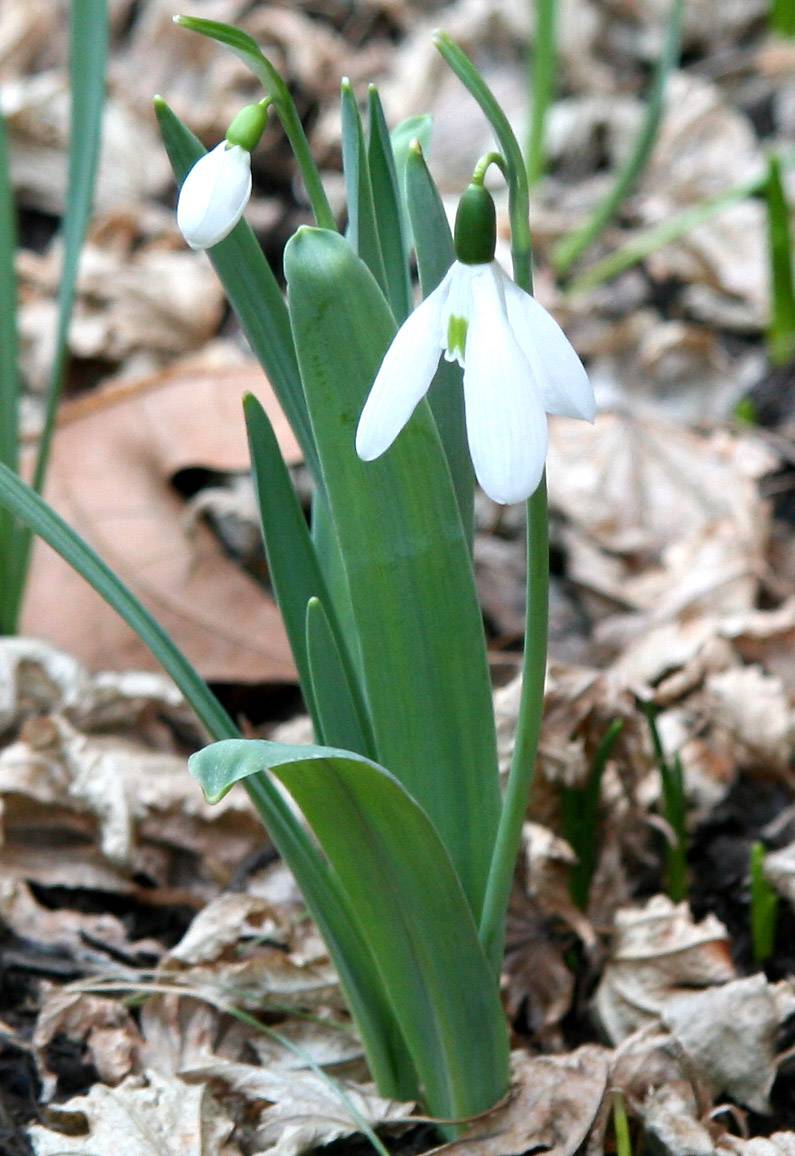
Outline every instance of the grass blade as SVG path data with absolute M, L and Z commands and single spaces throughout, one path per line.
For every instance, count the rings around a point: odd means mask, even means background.
M 795 354 L 795 282 L 793 278 L 792 239 L 790 228 L 789 207 L 783 182 L 781 160 L 776 156 L 770 156 L 766 186 L 767 224 L 770 277 L 771 317 L 768 333 L 768 344 L 770 360 L 773 365 L 786 364 Z
M 423 401 L 390 451 L 377 461 L 363 464 L 355 454 L 354 432 L 362 405 L 395 330 L 390 310 L 372 277 L 342 238 L 321 230 L 303 229 L 288 243 L 285 258 L 291 315 L 331 513 L 339 537 L 361 649 L 363 684 L 371 711 L 379 761 L 389 766 L 430 816 L 449 851 L 474 910 L 479 910 L 499 812 L 493 713 L 483 631 L 470 558 L 449 473 L 429 409 Z
M 422 149 L 427 152 L 429 148 L 432 128 L 432 118 L 426 114 L 406 118 L 391 131 L 391 142 L 399 193 L 400 216 L 406 252 L 411 250 L 413 243 L 412 233 L 406 205 L 406 167 L 409 151 L 413 141 L 417 141 Z
M 279 285 L 249 225 L 242 220 L 226 239 L 209 251 L 210 258 L 254 353 L 265 371 L 300 445 L 307 463 L 316 479 L 319 475 L 316 452 L 297 362 L 287 308 Z M 162 137 L 178 184 L 182 183 L 186 175 L 206 150 L 161 98 L 155 98 L 155 109 Z
M 578 229 L 562 241 L 553 251 L 553 265 L 558 276 L 565 276 L 580 256 L 598 237 L 613 218 L 641 175 L 647 164 L 656 140 L 663 113 L 665 92 L 668 78 L 676 66 L 679 58 L 684 7 L 684 0 L 673 0 L 664 46 L 658 60 L 647 101 L 643 120 L 630 152 L 611 189 L 591 217 Z
M 387 280 L 377 225 L 373 191 L 359 110 L 351 85 L 347 79 L 341 84 L 342 142 L 343 164 L 345 177 L 348 213 L 347 238 L 356 253 L 366 264 L 383 291 L 387 294 Z
M 556 44 L 557 0 L 535 0 L 535 14 L 536 20 L 532 59 L 531 102 L 531 119 L 527 150 L 527 170 L 528 182 L 531 186 L 539 181 L 544 174 L 546 163 L 546 120 L 548 109 L 553 100 L 556 71 Z
M 0 112 L 0 461 L 15 473 L 18 469 L 19 453 L 19 379 L 17 328 L 17 286 L 15 270 L 16 234 L 16 215 L 11 183 L 5 121 Z M 13 600 L 12 557 L 12 539 L 14 532 L 14 522 L 8 510 L 3 507 L 0 511 L 0 634 L 12 633 L 17 623 Z
M 419 278 L 423 297 L 427 297 L 439 284 L 455 260 L 453 240 L 442 201 L 424 158 L 420 143 L 415 141 L 407 154 L 405 176 L 405 197 L 414 239 Z M 466 535 L 471 547 L 474 531 L 474 478 L 467 440 L 461 368 L 456 364 L 441 359 L 429 395 L 430 404 L 448 462 Z
M 795 38 L 795 0 L 773 0 L 769 20 L 771 31 L 782 37 Z
M 368 96 L 369 119 L 368 166 L 375 210 L 376 224 L 385 271 L 388 299 L 395 317 L 399 324 L 405 319 L 412 307 L 407 247 L 404 243 L 404 231 L 401 219 L 401 208 L 397 174 L 390 137 L 381 102 L 376 87 L 370 86 Z
M 68 360 L 68 334 L 75 298 L 80 253 L 88 226 L 99 159 L 108 37 L 108 17 L 106 0 L 84 0 L 70 6 L 70 74 L 71 106 L 68 174 L 63 234 L 64 256 L 59 285 L 58 313 L 53 362 L 48 385 L 44 423 L 38 447 L 33 477 L 33 487 L 38 493 L 43 491 L 55 427 L 55 421 Z M 30 559 L 31 537 L 29 531 L 20 528 L 13 545 L 14 566 L 9 599 L 11 622 L 15 624 L 21 607 Z

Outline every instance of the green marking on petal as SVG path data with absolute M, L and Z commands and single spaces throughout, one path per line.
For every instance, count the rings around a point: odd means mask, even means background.
M 451 315 L 448 321 L 448 329 L 446 347 L 446 351 L 448 355 L 448 360 L 456 360 L 463 366 L 468 327 L 468 319 Z

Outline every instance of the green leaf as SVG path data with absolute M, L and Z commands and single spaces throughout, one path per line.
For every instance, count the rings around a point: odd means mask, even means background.
M 776 156 L 770 156 L 768 163 L 768 173 L 766 185 L 767 222 L 771 296 L 771 318 L 768 333 L 768 344 L 771 363 L 777 365 L 786 364 L 795 354 L 795 282 L 793 278 L 792 239 L 790 228 L 789 207 L 783 182 L 781 160 Z
M 89 220 L 99 157 L 108 35 L 107 0 L 85 0 L 70 6 L 70 79 L 71 101 L 68 175 L 63 230 L 63 263 L 59 282 L 58 315 L 53 359 L 48 386 L 43 429 L 39 440 L 32 487 L 38 492 L 43 491 L 55 427 L 55 421 L 68 359 L 68 334 L 75 298 L 79 259 Z M 7 604 L 12 622 L 16 622 L 22 602 L 30 558 L 31 535 L 22 528 L 15 536 L 12 550 L 15 561 Z
M 341 681 L 344 673 L 344 691 L 358 719 L 361 742 L 352 744 L 354 749 L 363 753 L 372 753 L 373 747 L 366 710 L 354 676 L 352 663 L 341 637 L 324 576 L 321 570 L 306 522 L 268 417 L 258 400 L 252 395 L 247 395 L 244 402 L 254 482 L 271 581 L 290 642 L 306 703 L 318 734 L 327 733 L 319 714 L 310 667 L 310 655 L 307 643 L 307 604 L 318 597 L 329 609 L 328 614 L 334 625 L 327 621 L 327 627 L 335 641 L 337 660 L 341 668 L 337 673 L 340 695 L 344 692 Z
M 406 205 L 406 165 L 410 147 L 413 141 L 417 141 L 421 149 L 427 152 L 430 146 L 432 127 L 432 116 L 425 114 L 405 118 L 392 130 L 390 137 L 399 192 L 400 214 L 404 240 L 404 246 L 407 252 L 411 250 L 413 243 L 411 228 Z
M 308 415 L 295 352 L 287 308 L 279 285 L 249 225 L 242 220 L 224 240 L 209 251 L 210 258 L 253 351 L 263 368 L 300 445 L 307 464 L 317 479 L 319 471 L 311 426 Z M 155 98 L 155 109 L 161 133 L 177 182 L 181 185 L 190 169 L 205 152 L 204 147 L 161 98 Z
M 348 213 L 348 224 L 347 237 L 354 250 L 370 269 L 382 290 L 387 293 L 386 275 L 376 219 L 373 189 L 371 183 L 361 119 L 356 99 L 348 79 L 341 84 L 342 140 L 343 165 L 345 177 Z
M 271 98 L 297 161 L 317 225 L 333 230 L 337 226 L 330 207 L 299 116 L 287 84 L 270 62 L 262 53 L 253 38 L 246 33 L 230 25 L 196 17 L 180 15 L 173 19 L 179 26 L 194 31 L 228 47 L 241 59 L 257 78 Z
M 450 860 L 429 819 L 396 779 L 377 766 L 350 757 L 304 763 L 294 762 L 273 769 L 301 807 L 358 915 L 412 1055 L 431 1113 L 455 1119 L 488 1110 L 504 1095 L 508 1084 L 506 1027 L 495 978 L 484 957 L 470 910 Z
M 664 109 L 665 92 L 669 75 L 676 67 L 680 54 L 684 4 L 684 0 L 672 0 L 665 42 L 656 66 L 645 108 L 644 117 L 626 160 L 616 176 L 613 186 L 588 220 L 579 228 L 560 242 L 553 252 L 553 264 L 557 274 L 563 277 L 581 255 L 601 234 L 629 195 L 646 167 L 656 140 Z
M 413 232 L 422 297 L 427 297 L 440 283 L 455 260 L 453 240 L 442 201 L 424 158 L 421 148 L 417 142 L 408 150 L 405 175 L 406 202 Z M 465 417 L 462 372 L 457 364 L 441 359 L 429 395 L 429 401 L 446 454 L 466 535 L 471 544 L 474 532 L 474 478 L 468 446 Z
M 495 977 L 486 964 L 472 916 L 446 851 L 426 815 L 393 776 L 369 761 L 332 748 L 288 746 L 261 741 L 219 743 L 193 756 L 189 766 L 211 800 L 222 796 L 234 782 L 268 769 L 286 786 L 305 815 L 354 910 L 407 1041 L 431 1112 L 444 1117 L 462 1117 L 489 1109 L 507 1088 L 507 1035 Z
M 554 96 L 557 55 L 556 33 L 557 15 L 557 0 L 535 0 L 535 25 L 531 71 L 531 120 L 527 146 L 527 169 L 528 183 L 532 186 L 543 177 L 546 164 L 546 123 L 547 113 Z
M 318 730 L 324 743 L 347 749 L 366 756 L 373 756 L 374 746 L 369 719 L 343 650 L 342 641 L 333 628 L 322 602 L 315 596 L 309 600 L 306 609 L 306 645 L 311 675 L 311 688 L 319 723 Z
M 17 313 L 17 287 L 15 269 L 16 233 L 16 215 L 10 179 L 10 166 L 7 148 L 5 121 L 0 112 L 0 461 L 14 471 L 18 470 L 19 442 L 19 379 L 16 319 Z M 0 634 L 12 633 L 15 627 L 15 609 L 11 597 L 13 590 L 11 574 L 12 552 L 11 546 L 14 524 L 9 512 L 4 508 L 0 510 Z
M 265 774 L 249 778 L 245 785 L 275 844 L 295 876 L 310 910 L 327 944 L 361 1034 L 371 1070 L 383 1093 L 402 1099 L 416 1098 L 416 1083 L 402 1037 L 376 973 L 370 951 L 357 928 L 345 896 L 327 870 L 323 860 L 271 780 Z M 0 502 L 62 556 L 130 626 L 178 686 L 202 723 L 215 738 L 235 738 L 240 732 L 202 678 L 155 619 L 85 541 L 22 480 L 0 462 Z
M 320 230 L 301 229 L 286 247 L 285 260 L 291 316 L 331 514 L 338 536 L 360 642 L 363 685 L 373 724 L 379 761 L 389 766 L 432 819 L 448 849 L 474 910 L 479 912 L 500 806 L 491 692 L 482 623 L 469 552 L 443 451 L 427 404 L 422 402 L 392 448 L 377 462 L 361 463 L 354 450 L 355 429 L 365 398 L 395 331 L 391 313 L 373 278 L 341 237 Z
M 368 165 L 376 218 L 376 224 L 385 271 L 387 294 L 394 315 L 399 324 L 405 319 L 412 307 L 408 256 L 401 219 L 400 195 L 391 141 L 381 102 L 376 87 L 369 86 L 369 122 Z

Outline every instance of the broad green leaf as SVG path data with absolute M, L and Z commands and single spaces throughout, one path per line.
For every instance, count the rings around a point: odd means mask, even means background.
M 310 668 L 310 657 L 307 645 L 307 604 L 317 597 L 330 609 L 326 612 L 335 624 L 326 626 L 334 639 L 340 639 L 340 631 L 307 525 L 267 414 L 254 395 L 247 395 L 244 402 L 253 474 L 270 577 L 290 642 L 306 703 L 318 733 L 326 733 L 319 716 Z M 345 694 L 352 700 L 362 731 L 369 733 L 365 708 L 353 674 L 353 667 L 343 642 L 334 642 L 339 661 L 345 674 Z M 363 753 L 372 753 L 372 738 L 353 744 L 354 749 Z
M 347 237 L 354 250 L 369 268 L 382 290 L 387 293 L 386 275 L 376 219 L 373 188 L 371 183 L 360 113 L 351 85 L 346 79 L 341 84 L 342 148 L 348 211 L 348 224 Z
M 190 16 L 175 16 L 175 23 L 182 27 L 194 31 L 228 47 L 242 60 L 258 79 L 272 100 L 296 159 L 317 224 L 325 228 L 335 229 L 335 219 L 330 207 L 299 116 L 287 84 L 263 53 L 251 36 L 237 28 L 218 22 Z
M 399 324 L 406 318 L 412 307 L 408 257 L 401 220 L 401 201 L 391 141 L 380 99 L 376 87 L 370 86 L 368 99 L 369 119 L 368 166 L 375 210 L 376 224 L 385 271 L 388 298 L 395 317 Z
M 318 475 L 317 459 L 294 347 L 287 308 L 279 285 L 249 225 L 242 220 L 228 237 L 209 251 L 209 256 L 254 353 L 265 371 L 314 475 Z M 182 184 L 186 175 L 206 150 L 163 100 L 156 98 L 155 109 L 162 137 L 178 184 Z
M 285 262 L 292 322 L 330 510 L 340 543 L 360 643 L 363 687 L 373 723 L 379 762 L 389 766 L 432 819 L 452 857 L 474 911 L 479 912 L 500 808 L 491 692 L 482 625 L 470 557 L 445 457 L 427 403 L 422 403 L 391 449 L 376 462 L 361 463 L 354 449 L 355 429 L 365 398 L 395 331 L 391 312 L 370 273 L 341 237 L 321 230 L 301 229 L 286 247 Z
M 656 140 L 664 109 L 665 92 L 669 75 L 676 68 L 680 53 L 684 5 L 684 0 L 672 0 L 665 41 L 656 66 L 645 108 L 644 117 L 626 160 L 619 171 L 610 190 L 589 219 L 579 228 L 560 242 L 553 252 L 553 264 L 557 274 L 564 277 L 580 256 L 600 235 L 618 211 L 647 166 Z
M 19 381 L 16 319 L 17 313 L 15 261 L 16 241 L 16 216 L 10 179 L 10 168 L 7 146 L 5 120 L 0 112 L 0 461 L 14 471 L 18 468 L 19 444 L 18 408 L 19 404 Z M 11 544 L 14 523 L 8 511 L 4 507 L 0 512 L 0 634 L 13 632 L 15 625 L 14 605 L 8 604 L 13 592 L 10 568 L 12 555 Z
M 408 150 L 405 173 L 405 195 L 414 238 L 420 284 L 424 298 L 428 296 L 439 284 L 455 260 L 453 240 L 442 201 L 425 161 L 421 147 L 416 143 Z M 447 457 L 466 534 L 471 544 L 474 531 L 474 478 L 467 441 L 461 368 L 456 364 L 441 358 L 429 395 L 429 401 Z
M 68 359 L 68 334 L 75 298 L 79 259 L 90 215 L 100 149 L 108 34 L 107 0 L 84 0 L 70 6 L 70 35 L 69 68 L 71 100 L 68 172 L 63 231 L 63 264 L 59 280 L 58 314 L 53 360 L 49 378 L 43 429 L 39 440 L 32 486 L 38 493 L 43 491 L 55 427 L 55 421 Z M 11 620 L 15 623 L 20 610 L 29 565 L 31 534 L 20 527 L 12 546 L 14 566 L 7 603 Z
M 772 155 L 769 159 L 766 187 L 767 223 L 771 294 L 771 317 L 768 332 L 768 343 L 770 359 L 773 364 L 779 365 L 786 364 L 795 354 L 795 282 L 793 278 L 793 241 L 790 228 L 789 207 L 783 182 L 781 160 Z
M 248 777 L 245 785 L 276 846 L 293 873 L 332 956 L 362 1037 L 373 1076 L 383 1093 L 403 1099 L 416 1098 L 416 1083 L 402 1037 L 380 982 L 369 949 L 357 927 L 345 895 L 329 873 L 321 857 L 268 775 Z M 0 505 L 4 505 L 62 556 L 131 627 L 178 686 L 208 732 L 217 739 L 232 739 L 240 734 L 235 725 L 202 678 L 155 619 L 86 542 L 22 480 L 0 462 Z
M 306 645 L 311 677 L 311 690 L 317 715 L 322 742 L 368 756 L 374 755 L 374 745 L 369 720 L 342 647 L 342 641 L 333 627 L 320 598 L 312 597 L 306 606 Z
M 507 1088 L 507 1034 L 495 976 L 485 961 L 470 910 L 448 856 L 427 816 L 393 776 L 369 761 L 332 748 L 287 746 L 261 741 L 217 743 L 191 758 L 191 769 L 210 799 L 219 797 L 236 781 L 269 769 L 293 795 L 319 841 L 357 917 L 406 1038 L 431 1112 L 444 1117 L 462 1117 L 489 1109 Z
M 301 807 L 357 913 L 409 1047 L 431 1113 L 448 1118 L 470 1116 L 492 1107 L 508 1090 L 508 1037 L 494 973 L 486 962 L 468 904 L 448 856 L 431 822 L 397 780 L 377 766 L 347 757 L 277 766 L 273 769 Z

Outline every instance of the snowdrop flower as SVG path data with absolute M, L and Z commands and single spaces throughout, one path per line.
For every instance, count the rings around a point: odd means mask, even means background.
M 542 476 L 547 450 L 547 412 L 593 421 L 595 410 L 593 391 L 580 360 L 555 320 L 533 297 L 518 287 L 494 260 L 496 228 L 493 200 L 485 189 L 473 183 L 462 199 L 456 223 L 456 260 L 439 286 L 412 312 L 397 333 L 383 361 L 360 418 L 356 439 L 358 457 L 368 461 L 379 457 L 391 445 L 430 386 L 441 356 L 462 366 L 467 435 L 475 474 L 482 488 L 494 501 L 505 504 L 524 500 L 536 490 Z
M 188 245 L 197 250 L 208 249 L 223 240 L 239 222 L 250 197 L 252 185 L 251 168 L 251 152 L 258 142 L 267 121 L 267 101 L 244 108 L 235 118 L 227 131 L 226 139 L 199 159 L 188 174 L 180 190 L 177 208 L 177 223 Z

